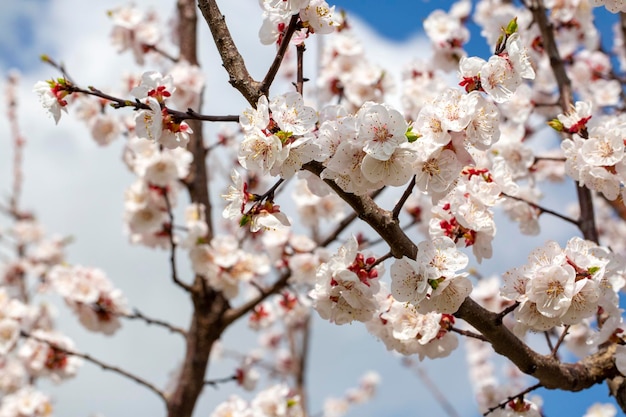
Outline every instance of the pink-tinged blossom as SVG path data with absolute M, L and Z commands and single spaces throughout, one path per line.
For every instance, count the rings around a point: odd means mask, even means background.
M 387 160 L 381 160 L 369 155 L 364 156 L 361 166 L 361 170 L 364 177 L 369 181 L 373 183 L 380 183 L 390 186 L 401 186 L 407 183 L 414 174 L 412 167 L 415 158 L 415 154 L 411 149 L 398 147 Z
M 152 98 L 156 100 L 160 104 L 164 103 L 172 94 L 175 90 L 173 79 L 171 75 L 164 76 L 160 73 L 156 71 L 147 71 L 142 74 L 141 81 L 139 85 L 131 90 L 131 94 L 138 99 L 142 101 Z
M 407 142 L 406 134 L 408 126 L 402 115 L 396 110 L 388 107 L 384 105 L 367 102 L 361 108 L 356 115 L 359 123 L 358 140 L 363 146 L 365 153 L 376 159 L 384 161 L 388 160 L 397 148 L 402 144 Z
M 38 96 L 43 107 L 54 119 L 57 125 L 61 117 L 61 111 L 68 112 L 66 107 L 68 103 L 65 98 L 69 93 L 66 87 L 67 82 L 61 79 L 58 81 L 51 80 L 49 81 L 39 81 L 34 85 L 33 90 Z
M 263 130 L 267 128 L 270 122 L 269 105 L 267 97 L 264 95 L 258 99 L 256 108 L 246 108 L 239 117 L 239 124 L 243 131 L 247 133 L 257 130 Z
M 241 398 L 235 395 L 231 395 L 227 400 L 218 405 L 215 409 L 210 415 L 210 417 L 254 417 L 247 402 Z
M 557 119 L 561 122 L 565 130 L 570 133 L 578 133 L 586 129 L 587 129 L 587 122 L 592 118 L 592 106 L 590 102 L 577 101 L 574 106 L 571 107 L 569 112 L 557 115 Z
M 450 354 L 458 345 L 458 340 L 456 336 L 448 331 L 454 320 L 453 316 L 434 312 L 420 313 L 413 304 L 396 300 L 383 287 L 376 297 L 379 304 L 379 312 L 366 324 L 368 331 L 381 340 L 389 350 L 393 350 L 403 355 L 418 355 L 419 359 L 444 357 Z
M 244 140 L 241 143 L 239 148 L 238 157 L 239 163 L 246 169 L 262 175 L 268 174 L 275 164 L 279 165 L 288 157 L 288 148 L 283 148 L 283 145 L 279 137 L 273 134 L 266 134 L 258 128 L 246 133 Z
M 287 27 L 291 14 L 283 10 L 278 10 L 270 8 L 267 8 L 263 13 L 263 20 L 261 28 L 259 30 L 259 34 L 260 42 L 264 45 L 278 44 L 281 42 Z
M 269 107 L 271 111 L 271 116 L 282 132 L 290 132 L 292 135 L 299 136 L 311 132 L 315 127 L 317 120 L 316 110 L 309 106 L 305 106 L 301 95 L 295 91 L 278 96 L 271 100 Z
M 137 8 L 133 6 L 122 6 L 111 10 L 108 13 L 114 24 L 111 34 L 111 39 L 114 46 L 120 53 L 126 50 L 130 49 L 133 53 L 135 60 L 139 65 L 143 65 L 144 61 L 144 56 L 150 46 L 155 46 L 161 38 L 160 26 L 156 20 L 156 16 L 153 12 L 145 14 Z
M 501 116 L 499 111 L 495 104 L 476 92 L 469 94 L 474 96 L 476 101 L 475 108 L 470 121 L 465 131 L 468 142 L 476 148 L 480 150 L 488 150 L 493 144 L 499 140 L 500 136 L 500 128 L 499 128 Z
M 0 318 L 0 357 L 5 357 L 8 352 L 12 350 L 20 336 L 20 327 L 19 322 L 11 318 Z
M 160 105 L 156 98 L 152 97 L 148 97 L 146 101 L 150 109 L 145 109 L 135 112 L 135 133 L 138 137 L 155 141 L 160 139 L 163 129 L 163 116 Z
M 169 73 L 173 80 L 173 85 L 171 99 L 177 108 L 182 109 L 186 109 L 190 108 L 197 109 L 199 105 L 201 94 L 205 85 L 205 76 L 201 69 L 196 65 L 192 65 L 187 61 L 183 60 L 178 62 L 171 68 Z
M 25 365 L 29 373 L 35 377 L 44 376 L 48 377 L 57 382 L 75 376 L 78 369 L 82 364 L 82 359 L 65 352 L 74 350 L 74 343 L 68 338 L 58 333 L 53 333 L 41 330 L 36 330 L 31 333 L 34 338 L 28 338 L 18 351 L 18 355 Z
M 428 193 L 442 193 L 449 189 L 461 172 L 462 166 L 454 152 L 448 149 L 444 149 L 430 156 L 428 159 L 415 161 L 414 170 L 416 177 L 416 186 L 421 190 Z
M 121 133 L 122 126 L 119 120 L 110 114 L 97 114 L 87 122 L 92 136 L 98 145 L 105 146 L 117 139 Z
M 33 386 L 27 385 L 22 387 L 18 390 L 3 397 L 0 407 L 0 416 L 5 417 L 51 417 L 53 408 L 52 402 L 48 396 L 41 392 L 36 390 Z
M 89 330 L 111 335 L 121 327 L 120 317 L 129 314 L 129 309 L 125 298 L 120 290 L 115 288 L 104 272 L 98 269 L 79 266 L 56 266 L 50 270 L 48 276 L 53 288 L 63 297 L 66 303 L 78 317 L 81 323 Z
M 494 411 L 490 413 L 492 417 L 541 417 L 542 415 L 540 408 L 534 403 L 530 401 L 518 397 L 508 402 L 503 408 L 496 408 Z
M 349 323 L 355 320 L 364 322 L 370 320 L 378 307 L 375 295 L 379 291 L 380 287 L 377 277 L 379 273 L 377 268 L 367 268 L 374 262 L 373 258 L 366 258 L 358 252 L 358 243 L 353 236 L 329 261 L 319 266 L 315 288 L 308 294 L 313 300 L 313 307 L 320 315 L 324 319 L 339 325 Z
M 538 311 L 547 317 L 552 318 L 557 318 L 563 316 L 569 307 L 571 303 L 575 287 L 575 279 L 576 275 L 574 269 L 569 265 L 562 266 L 556 265 L 540 268 L 528 283 L 527 294 L 529 300 L 536 303 Z
M 428 283 L 428 278 L 425 274 L 423 264 L 416 261 L 405 256 L 401 259 L 395 260 L 390 269 L 391 281 L 391 293 L 395 299 L 401 302 L 405 302 L 417 304 L 426 297 L 427 291 L 430 287 Z
M 234 168 L 231 173 L 231 179 L 233 184 L 229 186 L 227 195 L 226 193 L 220 196 L 230 203 L 224 208 L 222 213 L 223 217 L 229 219 L 239 219 L 245 210 L 246 204 L 250 201 L 251 195 L 248 191 L 248 186 L 239 172 Z
M 266 203 L 265 205 L 259 207 L 259 209 L 253 212 L 250 224 L 250 232 L 257 232 L 263 230 L 272 230 L 285 228 L 290 226 L 291 224 L 288 218 L 280 209 L 278 205 L 270 204 Z
M 300 10 L 300 17 L 304 26 L 308 28 L 310 32 L 320 34 L 328 34 L 334 32 L 338 26 L 340 26 L 342 22 L 342 18 L 340 14 L 335 13 L 335 6 L 329 7 L 328 3 L 324 0 L 310 0 L 309 4 L 304 7 Z

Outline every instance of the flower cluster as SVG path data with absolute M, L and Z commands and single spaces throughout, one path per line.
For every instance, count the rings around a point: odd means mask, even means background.
M 626 196 L 623 185 L 626 184 L 626 168 L 625 147 L 623 138 L 626 133 L 624 126 L 625 118 L 620 116 L 605 120 L 601 120 L 594 124 L 592 118 L 590 103 L 578 102 L 569 114 L 559 114 L 557 119 L 550 123 L 555 129 L 571 133 L 572 137 L 564 140 L 561 145 L 566 157 L 565 172 L 581 185 L 600 192 L 609 200 L 614 200 L 621 196 Z
M 36 330 L 19 349 L 18 356 L 22 359 L 29 374 L 34 377 L 38 377 L 42 376 L 49 377 L 56 382 L 72 377 L 76 374 L 77 370 L 82 364 L 83 360 L 67 352 L 72 352 L 74 345 L 72 341 L 67 337 L 55 332 L 50 332 L 42 330 Z
M 503 275 L 504 285 L 501 292 L 503 297 L 520 303 L 514 312 L 520 331 L 527 329 L 543 331 L 559 325 L 574 325 L 595 314 L 600 307 L 604 311 L 618 311 L 618 293 L 626 283 L 624 272 L 624 261 L 607 250 L 591 242 L 576 237 L 569 240 L 565 248 L 561 248 L 556 242 L 551 241 L 542 247 L 534 250 L 529 256 L 529 263 L 520 268 L 509 270 Z
M 252 401 L 248 402 L 236 395 L 231 396 L 228 400 L 217 406 L 215 410 L 211 413 L 210 417 L 300 417 L 304 415 L 300 401 L 300 397 L 292 392 L 289 387 L 283 384 L 279 384 L 266 389 L 258 393 Z
M 366 322 L 370 320 L 378 309 L 378 303 L 374 297 L 381 289 L 378 277 L 382 272 L 381 266 L 375 266 L 375 258 L 366 256 L 358 252 L 358 243 L 355 237 L 351 237 L 328 262 L 321 264 L 317 272 L 315 288 L 308 294 L 313 300 L 313 308 L 319 313 L 322 318 L 339 325 L 357 321 Z
M 144 57 L 160 40 L 162 36 L 159 23 L 155 13 L 146 13 L 134 6 L 120 6 L 109 11 L 109 16 L 112 20 L 113 26 L 111 33 L 111 38 L 113 45 L 119 53 L 123 52 L 127 50 L 131 50 L 136 62 L 140 65 L 144 64 Z
M 422 360 L 427 357 L 432 359 L 446 357 L 458 346 L 458 338 L 449 331 L 455 321 L 453 316 L 432 311 L 422 314 L 413 304 L 396 300 L 387 290 L 383 290 L 376 297 L 379 307 L 377 314 L 365 324 L 369 332 L 381 340 L 389 350 L 393 350 L 405 356 L 416 355 Z
M 122 326 L 118 317 L 129 313 L 126 301 L 119 289 L 114 288 L 110 281 L 101 270 L 79 266 L 58 265 L 50 270 L 48 277 L 54 290 L 62 296 L 67 304 L 79 318 L 80 321 L 87 329 L 111 335 Z
M 326 34 L 334 32 L 337 28 L 341 26 L 342 20 L 341 16 L 335 13 L 335 6 L 330 7 L 325 0 L 261 0 L 260 2 L 263 9 L 263 23 L 259 32 L 259 36 L 262 44 L 266 45 L 277 44 L 281 43 L 290 20 L 293 15 L 298 15 L 299 19 L 299 33 L 297 33 L 292 42 L 299 44 L 303 42 L 308 35 L 313 33 Z
M 396 300 L 414 305 L 420 313 L 425 314 L 432 311 L 450 314 L 455 313 L 461 304 L 471 291 L 472 286 L 465 274 L 459 274 L 458 271 L 466 267 L 468 262 L 468 257 L 457 249 L 453 240 L 448 237 L 439 237 L 429 241 L 421 242 L 418 246 L 418 254 L 415 260 L 406 257 L 394 261 L 390 269 L 391 277 L 391 293 Z
M 239 293 L 240 282 L 250 282 L 253 278 L 267 274 L 270 268 L 269 259 L 264 255 L 251 253 L 240 249 L 237 239 L 231 235 L 220 235 L 213 238 L 210 243 L 200 243 L 192 247 L 189 254 L 194 272 L 203 276 L 211 287 L 222 292 L 229 299 L 236 297 Z
M 67 108 L 68 102 L 65 98 L 71 93 L 68 89 L 70 83 L 66 80 L 62 78 L 56 79 L 58 80 L 40 81 L 34 85 L 33 90 L 38 96 L 43 107 L 54 119 L 57 125 L 60 119 L 62 110 L 67 113 Z
M 180 147 L 186 147 L 190 136 L 193 132 L 187 123 L 175 119 L 164 106 L 165 102 L 172 94 L 174 90 L 172 75 L 163 77 L 159 72 L 150 71 L 143 74 L 140 85 L 134 88 L 131 92 L 138 100 L 148 105 L 150 109 L 141 110 L 135 113 L 135 133 L 138 137 L 153 140 L 169 149 Z

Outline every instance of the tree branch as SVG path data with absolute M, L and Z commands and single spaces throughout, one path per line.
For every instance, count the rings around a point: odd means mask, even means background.
M 532 13 L 534 20 L 539 27 L 543 42 L 544 49 L 548 56 L 553 73 L 557 82 L 560 95 L 559 101 L 561 108 L 564 113 L 568 113 L 573 103 L 573 97 L 571 83 L 567 75 L 564 63 L 560 56 L 556 43 L 551 24 L 548 21 L 545 8 L 542 0 L 532 0 L 532 4 L 529 8 Z M 579 186 L 577 182 L 577 192 L 580 208 L 581 217 L 578 225 L 585 239 L 598 243 L 598 233 L 595 224 L 593 202 L 592 204 L 591 192 L 588 188 Z
M 173 333 L 177 333 L 186 336 L 186 332 L 182 329 L 178 327 L 172 325 L 164 321 L 147 317 L 137 309 L 135 307 L 132 314 L 122 314 L 121 317 L 131 320 L 141 320 L 145 322 L 149 325 L 154 325 L 162 327 L 168 330 Z
M 95 358 L 90 355 L 63 348 L 50 341 L 34 336 L 24 330 L 20 331 L 20 337 L 29 338 L 48 345 L 52 348 L 63 353 L 81 358 L 100 367 L 104 370 L 107 370 L 116 373 L 129 379 L 147 388 L 159 396 L 164 401 L 166 401 L 165 394 L 155 386 L 149 382 L 116 366 L 107 364 Z

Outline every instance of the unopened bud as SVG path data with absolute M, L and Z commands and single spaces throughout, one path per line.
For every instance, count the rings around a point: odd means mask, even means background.
M 562 122 L 558 119 L 553 119 L 547 122 L 547 124 L 555 130 L 559 132 L 561 132 L 564 130 L 564 126 Z

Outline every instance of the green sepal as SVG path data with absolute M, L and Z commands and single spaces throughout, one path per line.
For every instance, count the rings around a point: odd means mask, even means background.
M 413 126 L 409 126 L 407 130 L 405 135 L 409 143 L 415 142 L 418 139 L 422 136 L 418 133 L 413 132 Z
M 276 136 L 280 139 L 283 144 L 293 136 L 293 133 L 291 132 L 286 132 L 281 130 L 276 133 Z
M 247 225 L 251 222 L 251 216 L 244 214 L 241 218 L 239 222 L 240 227 L 243 227 Z

